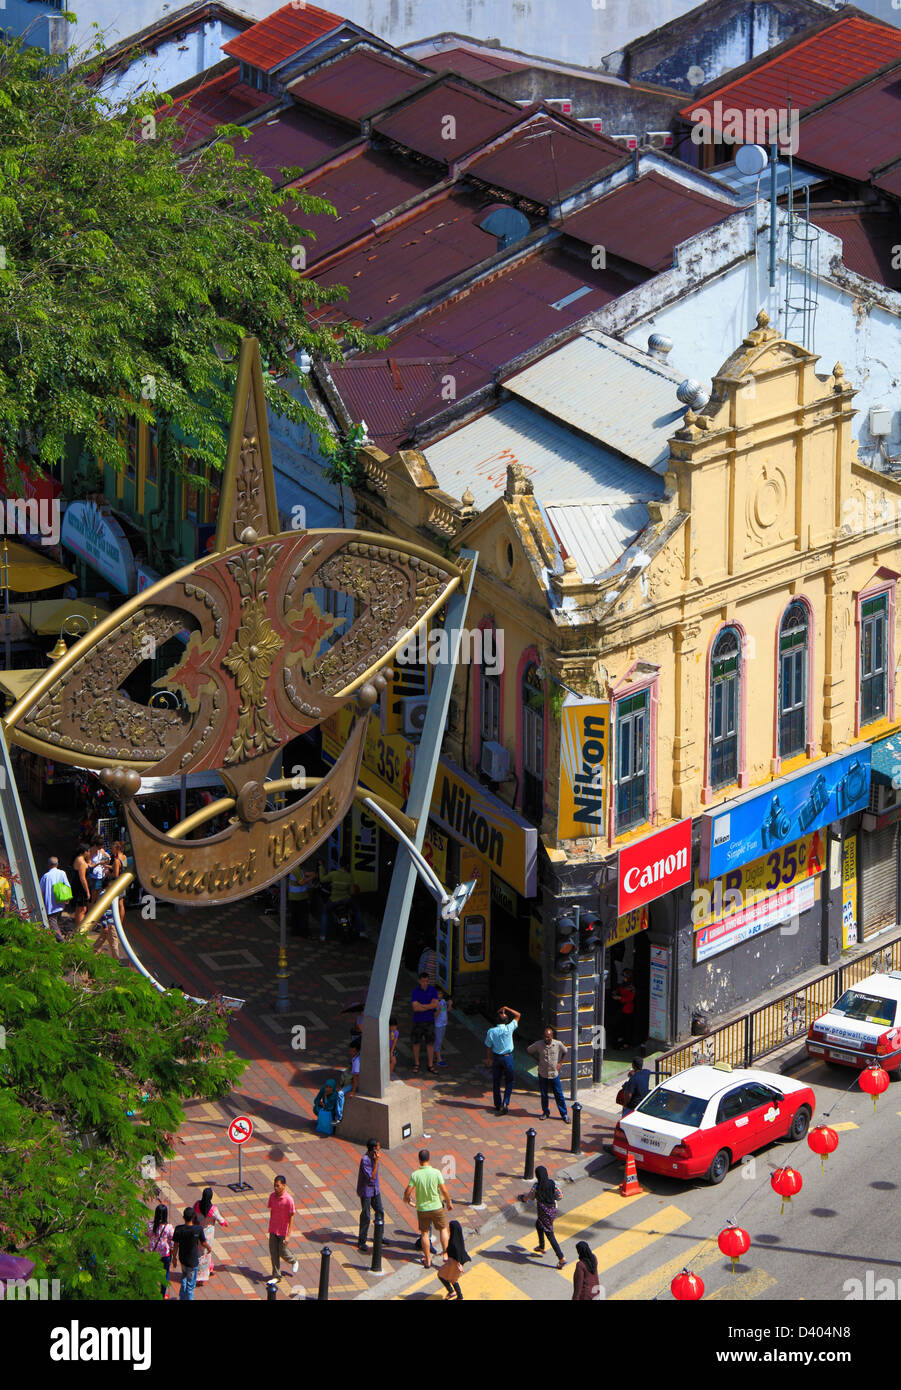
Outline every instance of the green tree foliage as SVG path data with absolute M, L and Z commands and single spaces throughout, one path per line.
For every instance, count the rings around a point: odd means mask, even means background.
M 153 1167 L 174 1153 L 174 1137 L 184 1117 L 183 1100 L 195 1097 L 213 1099 L 229 1092 L 247 1064 L 227 1050 L 227 1016 L 220 1000 L 196 1006 L 175 990 L 161 995 L 142 976 L 94 953 L 81 938 L 59 944 L 47 930 L 11 915 L 0 918 L 0 1059 L 0 1252 L 24 1255 L 36 1263 L 34 1278 L 59 1279 L 63 1299 L 152 1299 L 160 1297 L 160 1257 L 146 1251 L 146 1221 L 158 1199 Z
M 343 287 L 321 288 L 303 276 L 302 238 L 314 235 L 296 224 L 302 214 L 336 214 L 331 204 L 294 189 L 275 189 L 268 177 L 241 159 L 241 128 L 225 125 L 206 149 L 185 155 L 182 126 L 159 110 L 162 98 L 153 92 L 114 110 L 90 82 L 91 66 L 48 66 L 46 54 L 14 42 L 0 44 L 0 448 L 6 461 L 20 457 L 26 440 L 38 465 L 50 466 L 63 458 L 69 438 L 80 438 L 87 453 L 123 470 L 126 447 L 114 426 L 131 414 L 159 424 L 161 461 L 195 479 L 222 465 L 240 342 L 248 334 L 258 337 L 266 371 L 267 398 L 274 411 L 314 430 L 328 453 L 332 446 L 319 416 L 288 391 L 299 375 L 292 348 L 340 361 L 342 346 L 371 347 L 377 342 L 349 324 L 311 325 L 307 311 L 347 296 Z

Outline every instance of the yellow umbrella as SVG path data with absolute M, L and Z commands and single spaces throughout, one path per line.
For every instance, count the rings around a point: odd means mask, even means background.
M 77 577 L 73 573 L 28 547 L 15 541 L 4 540 L 0 545 L 0 587 L 6 587 L 2 556 L 5 549 L 8 556 L 8 586 L 11 591 L 28 592 L 46 589 L 70 582 Z
M 31 602 L 17 602 L 10 605 L 11 610 L 18 612 L 35 634 L 43 636 L 58 636 L 63 623 L 70 618 L 77 617 L 84 618 L 90 628 L 109 615 L 110 610 L 103 605 L 92 601 L 79 599 L 69 600 L 56 598 Z M 76 634 L 73 630 L 72 636 L 81 635 L 83 628 Z

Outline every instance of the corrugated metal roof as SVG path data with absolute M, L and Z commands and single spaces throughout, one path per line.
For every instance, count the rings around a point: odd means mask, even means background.
M 802 35 L 787 41 L 783 52 L 760 60 L 751 70 L 731 81 L 715 87 L 698 100 L 681 109 L 680 115 L 689 120 L 693 112 L 706 111 L 713 122 L 715 102 L 720 102 L 723 110 L 734 108 L 745 110 L 786 107 L 790 98 L 794 111 L 806 110 L 901 55 L 901 30 L 861 16 L 843 17 L 806 38 Z
M 283 181 L 279 171 L 282 167 L 298 167 L 304 171 L 312 169 L 326 160 L 337 150 L 359 138 L 346 127 L 336 125 L 309 112 L 293 107 L 281 111 L 251 127 L 249 138 L 239 137 L 234 144 L 237 154 L 265 173 L 278 185 Z
M 675 390 L 682 378 L 679 372 L 637 350 L 593 330 L 581 335 L 502 383 L 510 393 L 578 429 L 604 445 L 661 472 L 669 456 L 668 440 L 680 426 L 685 408 L 676 398 Z
M 235 66 L 210 81 L 199 84 L 181 95 L 169 106 L 161 106 L 156 113 L 158 119 L 175 118 L 184 129 L 184 145 L 194 145 L 211 137 L 217 126 L 234 122 L 242 122 L 254 111 L 269 103 L 273 99 L 268 95 L 257 91 L 238 81 L 239 68 Z
M 449 71 L 477 82 L 483 82 L 493 77 L 501 76 L 508 72 L 525 69 L 526 64 L 482 53 L 475 53 L 462 48 L 442 50 L 418 60 L 437 72 Z
M 433 159 L 450 163 L 495 136 L 517 118 L 518 108 L 512 103 L 485 92 L 473 91 L 450 77 L 406 102 L 398 111 L 390 112 L 374 124 L 374 130 L 380 135 Z
M 763 174 L 742 174 L 733 163 L 705 170 L 706 175 L 723 185 L 724 190 L 735 196 L 740 206 L 749 206 L 765 193 L 768 197 L 770 185 L 770 169 L 766 169 Z M 777 198 L 788 192 L 789 186 L 796 192 L 825 182 L 823 173 L 805 169 L 801 164 L 793 161 L 791 169 L 784 161 L 777 164 Z
M 590 496 L 592 501 L 622 504 L 639 497 L 662 497 L 664 484 L 658 476 L 637 465 L 631 464 L 597 443 L 585 439 L 518 401 L 510 400 L 422 450 L 441 488 L 458 499 L 469 486 L 481 511 L 503 493 L 508 465 L 519 462 L 533 483 L 535 494 L 542 503 Z
M 661 271 L 672 266 L 674 248 L 683 241 L 716 224 L 737 211 L 734 205 L 707 197 L 670 178 L 651 171 L 636 180 L 630 181 L 566 218 L 564 222 L 565 233 L 593 246 L 603 246 L 607 252 L 654 271 Z
M 577 572 L 584 581 L 595 579 L 602 575 L 616 563 L 638 534 L 647 526 L 649 519 L 648 507 L 640 502 L 624 500 L 610 502 L 578 501 L 562 504 L 548 504 L 543 508 L 565 558 L 569 556 L 575 561 Z
M 306 242 L 307 266 L 312 266 L 337 247 L 347 243 L 371 229 L 372 220 L 403 203 L 432 185 L 435 175 L 413 164 L 406 163 L 387 153 L 376 151 L 364 146 L 357 154 L 334 167 L 303 180 L 302 191 L 329 201 L 337 209 L 338 217 L 308 214 L 298 209 L 287 214 L 291 220 L 314 231 L 318 240 Z
M 408 217 L 395 227 L 390 223 L 334 262 L 317 279 L 321 285 L 344 285 L 349 290 L 347 301 L 323 309 L 318 317 L 323 321 L 348 317 L 363 325 L 399 315 L 403 307 L 495 253 L 498 240 L 475 225 L 485 216 L 484 199 L 471 194 L 453 193 L 437 199 L 416 216 Z
M 343 17 L 309 4 L 296 5 L 288 3 L 223 46 L 223 52 L 263 71 L 270 71 L 280 63 L 300 52 L 308 45 L 346 23 Z
M 543 204 L 558 201 L 569 189 L 586 182 L 615 163 L 622 163 L 626 157 L 622 148 L 614 142 L 585 128 L 575 127 L 564 118 L 544 113 L 539 113 L 525 121 L 491 151 L 475 159 L 466 168 L 466 175 Z
M 425 422 L 448 407 L 447 382 L 450 377 L 457 401 L 488 383 L 497 369 L 634 287 L 610 270 L 596 271 L 559 251 L 533 255 L 506 272 L 476 286 L 467 294 L 423 316 L 393 336 L 388 356 L 396 362 L 396 371 L 383 354 L 375 371 L 361 369 L 356 362 L 373 363 L 372 355 L 331 368 L 337 387 L 354 419 L 366 418 L 374 441 L 389 453 L 403 444 L 413 425 Z M 409 378 L 404 362 L 410 359 L 432 369 L 427 383 L 421 370 Z M 581 290 L 587 291 L 558 309 L 552 306 Z M 377 411 L 383 425 L 374 426 Z
M 801 121 L 798 134 L 798 155 L 805 162 L 857 180 L 868 181 L 871 170 L 901 155 L 901 57 L 889 69 L 845 95 L 838 97 L 820 110 L 813 112 Z
M 901 290 L 901 269 L 892 266 L 901 233 L 898 215 L 895 211 L 875 211 L 862 208 L 816 208 L 811 210 L 810 221 L 841 239 L 843 246 L 843 261 L 848 268 L 894 290 Z
M 872 179 L 875 187 L 896 197 L 901 199 L 901 157 L 881 169 L 875 169 L 876 176 Z
M 295 100 L 310 104 L 338 116 L 356 122 L 369 112 L 380 109 L 410 92 L 429 79 L 407 66 L 371 49 L 358 49 L 291 83 L 289 89 Z

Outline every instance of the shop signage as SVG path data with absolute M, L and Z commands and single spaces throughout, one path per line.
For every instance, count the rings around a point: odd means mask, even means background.
M 621 918 L 631 911 L 669 892 L 691 878 L 691 833 L 692 823 L 690 817 L 650 837 L 626 847 L 619 852 L 618 891 L 618 914 Z
M 648 922 L 647 906 L 633 910 L 618 918 L 612 932 L 606 939 L 605 944 L 609 947 L 625 940 L 643 930 L 647 930 Z
M 427 827 L 422 850 L 423 857 L 434 871 L 442 884 L 446 886 L 447 882 L 447 851 L 448 841 L 446 836 L 429 823 Z
M 692 921 L 696 928 L 710 925 L 750 908 L 763 904 L 781 892 L 823 872 L 826 866 L 824 842 L 824 832 L 816 831 L 813 835 L 774 850 L 771 854 L 735 869 L 722 878 L 702 883 L 696 875 L 696 886 L 692 894 Z
M 468 845 L 523 897 L 533 897 L 537 887 L 537 829 L 446 759 L 442 759 L 435 780 L 431 812 L 434 819 L 455 837 Z M 470 876 L 461 871 L 461 882 Z
M 767 787 L 737 799 L 701 817 L 701 873 L 706 879 L 717 878 L 751 860 L 758 859 L 787 842 L 821 829 L 829 823 L 865 809 L 868 805 L 871 769 L 870 745 L 862 744 L 849 752 L 821 760 L 812 769 L 770 783 Z
M 649 1016 L 648 1020 L 649 1036 L 666 1041 L 668 1035 L 668 988 L 670 949 L 666 947 L 651 945 L 650 951 L 649 994 Z
M 797 918 L 801 913 L 811 908 L 816 900 L 816 879 L 809 879 L 795 886 L 783 889 L 762 902 L 755 902 L 725 918 L 699 929 L 695 935 L 695 961 L 700 962 L 731 948 L 763 932 Z
M 148 566 L 138 562 L 135 567 L 136 571 L 136 593 L 140 593 L 159 581 L 161 577 L 157 572 Z
M 467 901 L 460 928 L 461 950 L 460 970 L 465 971 L 485 970 L 489 949 L 488 939 L 491 899 L 489 872 L 483 860 L 470 849 L 460 848 L 460 882 L 476 879 L 476 886 Z
M 70 502 L 64 514 L 60 538 L 63 545 L 84 559 L 120 592 L 130 594 L 135 591 L 136 577 L 134 556 L 124 532 L 105 504 L 100 504 L 92 500 Z
M 496 876 L 492 874 L 491 885 L 491 893 L 492 901 L 513 917 L 517 917 L 517 895 L 510 887 Z
M 375 892 L 378 886 L 378 826 L 374 818 L 370 816 L 355 802 L 352 809 L 351 865 L 355 884 L 361 892 Z
M 605 813 L 608 771 L 610 704 L 567 695 L 562 706 L 560 739 L 561 757 L 560 786 L 558 816 L 558 840 L 605 835 Z
M 372 719 L 367 733 L 364 753 L 362 781 L 367 788 L 383 796 L 395 807 L 402 808 L 409 793 L 415 755 L 415 747 L 400 735 L 382 735 L 377 721 Z M 322 747 L 324 759 L 333 764 L 346 744 L 354 716 L 350 710 L 343 709 L 325 719 L 322 725 Z
M 843 921 L 842 926 L 843 950 L 857 943 L 858 939 L 857 896 L 857 833 L 845 837 L 842 847 L 842 887 Z

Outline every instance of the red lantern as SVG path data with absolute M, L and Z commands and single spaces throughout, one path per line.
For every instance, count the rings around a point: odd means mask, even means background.
M 825 1162 L 829 1155 L 837 1148 L 839 1141 L 837 1131 L 827 1126 L 816 1126 L 808 1132 L 807 1141 L 810 1148 L 821 1157 L 821 1166 L 825 1174 Z
M 782 1198 L 782 1204 L 779 1215 L 783 1214 L 785 1202 L 789 1200 L 801 1190 L 803 1183 L 801 1175 L 795 1170 L 789 1167 L 775 1169 L 771 1177 L 771 1186 Z
M 859 1084 L 862 1090 L 873 1096 L 874 1112 L 878 1096 L 890 1085 L 890 1079 L 888 1073 L 882 1067 L 874 1065 L 862 1071 L 859 1076 Z
M 675 1299 L 679 1301 L 689 1301 L 700 1300 L 704 1294 L 704 1284 L 702 1280 L 685 1267 L 671 1282 L 671 1291 Z
M 750 1236 L 744 1229 L 735 1226 L 733 1222 L 729 1221 L 725 1229 L 718 1235 L 718 1244 L 722 1253 L 730 1258 L 732 1262 L 732 1272 L 734 1276 L 736 1262 L 750 1247 Z

